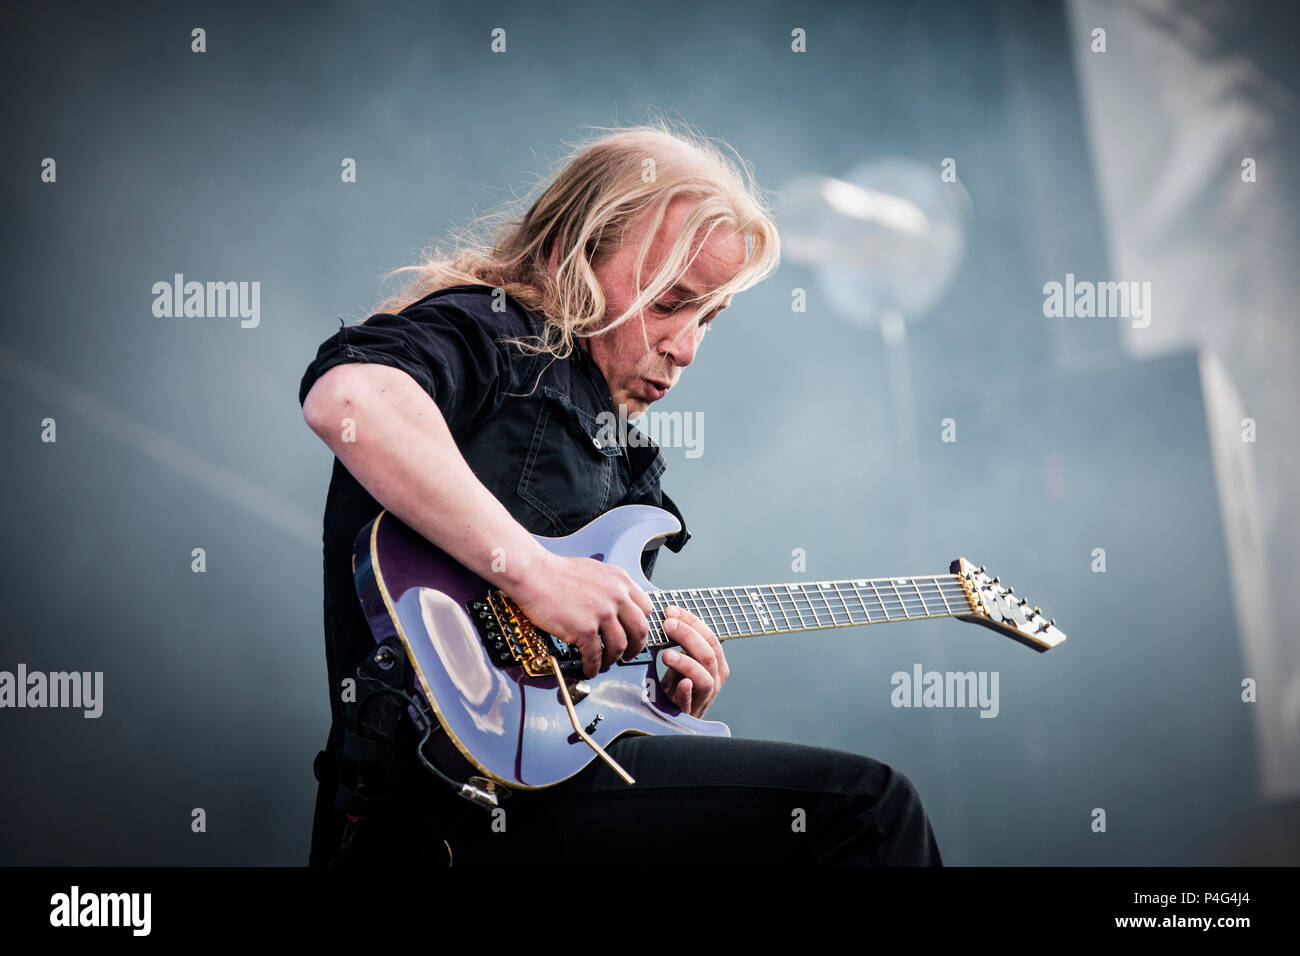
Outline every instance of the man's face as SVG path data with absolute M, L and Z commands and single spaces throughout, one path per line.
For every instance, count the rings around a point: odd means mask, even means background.
M 701 303 L 683 304 L 691 298 L 708 294 L 736 275 L 745 263 L 745 241 L 743 235 L 719 225 L 709 236 L 691 266 L 676 285 L 614 329 L 581 340 L 608 382 L 615 409 L 625 404 L 629 419 L 640 415 L 680 379 L 682 369 L 693 361 L 709 322 L 731 302 L 730 298 L 710 314 L 700 314 Z M 636 256 L 647 227 L 643 219 L 614 254 L 594 270 L 606 298 L 606 322 L 618 317 L 636 297 L 633 275 Z M 669 251 L 693 205 L 689 199 L 681 196 L 670 203 L 643 266 L 643 276 L 653 275 Z

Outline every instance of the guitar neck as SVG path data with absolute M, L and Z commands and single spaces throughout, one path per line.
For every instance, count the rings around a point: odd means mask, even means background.
M 664 609 L 670 604 L 684 608 L 702 619 L 720 640 L 861 625 L 953 617 L 971 614 L 974 608 L 958 574 L 915 577 L 863 579 L 733 587 L 658 590 L 649 595 L 654 606 L 648 647 L 664 647 L 674 643 L 663 630 Z

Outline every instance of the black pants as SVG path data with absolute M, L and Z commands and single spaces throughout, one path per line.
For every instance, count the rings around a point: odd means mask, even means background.
M 408 864 L 468 866 L 507 865 L 876 865 L 941 866 L 940 852 L 917 790 L 904 774 L 872 758 L 833 750 L 766 741 L 680 736 L 636 736 L 617 740 L 607 750 L 638 782 L 629 787 L 598 758 L 569 781 L 540 791 L 514 791 L 495 813 L 448 793 L 422 768 L 406 778 L 391 814 L 361 821 L 343 862 L 362 866 Z M 320 866 L 334 857 L 344 818 L 332 807 L 333 782 L 325 780 L 318 799 L 311 864 Z

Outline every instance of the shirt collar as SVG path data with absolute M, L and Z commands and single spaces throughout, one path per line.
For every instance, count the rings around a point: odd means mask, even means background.
M 634 491 L 658 478 L 666 468 L 666 461 L 659 445 L 643 430 L 639 435 L 640 446 L 625 444 L 623 449 L 629 463 Z M 603 401 L 604 406 L 618 422 L 618 410 L 614 405 L 608 383 L 597 364 L 580 342 L 575 342 L 574 353 L 578 366 L 583 369 L 589 381 Z M 637 427 L 630 422 L 627 426 L 629 430 Z

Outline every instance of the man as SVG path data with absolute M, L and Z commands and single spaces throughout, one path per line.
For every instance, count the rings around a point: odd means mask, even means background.
M 658 486 L 665 465 L 657 446 L 601 441 L 601 415 L 638 417 L 681 379 L 712 323 L 733 297 L 775 269 L 779 240 L 750 183 L 708 142 L 658 126 L 614 132 L 576 152 L 519 221 L 507 223 L 494 244 L 467 247 L 453 260 L 432 256 L 402 300 L 423 294 L 397 313 L 381 312 L 325 341 L 303 378 L 299 396 L 307 422 L 337 455 L 325 516 L 325 623 L 334 725 L 322 759 L 311 863 L 575 863 L 593 859 L 637 863 L 941 863 L 920 799 L 905 776 L 870 758 L 814 748 L 754 741 L 667 736 L 623 738 L 608 750 L 638 781 L 630 788 L 599 760 L 555 788 L 511 794 L 505 823 L 453 795 L 414 761 L 415 731 L 402 727 L 385 810 L 349 827 L 334 804 L 343 711 L 339 688 L 374 645 L 350 580 L 352 537 L 383 508 L 512 597 L 536 625 L 579 647 L 588 676 L 642 651 L 648 634 L 649 598 L 622 569 L 590 559 L 557 557 L 539 545 L 531 534 L 565 535 L 621 503 L 648 503 L 682 514 Z M 729 670 L 721 644 L 704 622 L 683 608 L 672 608 L 664 630 L 680 647 L 664 654 L 665 689 L 682 710 L 701 717 L 726 682 Z M 689 537 L 684 521 L 667 546 L 679 551 Z M 652 574 L 658 550 L 643 554 L 644 573 Z M 614 845 L 632 849 L 627 860 L 607 856 Z

